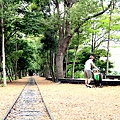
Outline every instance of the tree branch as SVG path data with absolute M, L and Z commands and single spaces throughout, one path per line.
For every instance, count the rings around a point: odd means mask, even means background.
M 110 3 L 107 8 L 100 12 L 95 14 L 96 15 L 90 16 L 87 18 L 80 24 L 78 26 L 74 31 L 75 32 L 77 32 L 82 25 L 86 22 L 92 18 L 94 18 L 103 14 L 104 13 L 111 7 L 113 0 L 111 0 Z

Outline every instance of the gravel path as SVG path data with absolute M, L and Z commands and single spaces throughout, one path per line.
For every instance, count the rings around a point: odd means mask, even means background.
M 120 90 L 120 86 L 105 86 L 102 88 L 86 88 L 84 85 L 80 84 L 62 84 L 54 83 L 45 79 L 41 77 L 34 77 L 38 83 L 40 87 L 42 94 L 47 105 L 53 116 L 54 120 L 120 120 L 120 96 L 119 92 Z M 5 87 L 0 87 L 0 113 L 0 120 L 1 120 L 18 95 L 21 91 L 22 89 L 29 77 L 25 77 L 24 79 L 14 81 L 11 83 L 7 83 L 9 84 Z

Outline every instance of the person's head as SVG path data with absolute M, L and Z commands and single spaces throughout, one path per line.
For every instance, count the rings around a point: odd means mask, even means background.
M 93 61 L 94 57 L 95 56 L 90 55 L 89 59 L 92 59 Z

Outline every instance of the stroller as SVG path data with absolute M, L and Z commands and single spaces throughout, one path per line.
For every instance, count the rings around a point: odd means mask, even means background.
M 102 88 L 103 87 L 102 84 L 102 75 L 98 70 L 94 69 L 93 72 L 93 79 L 94 83 L 93 87 L 98 87 Z

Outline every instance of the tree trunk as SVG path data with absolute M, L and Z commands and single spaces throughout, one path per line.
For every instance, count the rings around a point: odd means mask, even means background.
M 10 70 L 10 69 L 7 65 L 6 73 L 11 83 L 12 79 L 13 80 Z
M 14 73 L 12 72 L 14 72 L 13 68 L 10 68 L 9 71 L 12 81 L 13 79 Z
M 21 71 L 23 70 L 19 70 L 18 72 L 18 76 L 20 80 L 22 77 Z
M 50 51 L 50 72 L 51 70 L 52 81 L 54 81 L 55 83 L 56 79 L 55 81 L 54 68 L 54 56 L 51 50 Z
M 59 80 L 57 79 L 64 78 L 63 71 L 63 60 L 64 56 L 62 52 L 58 51 L 58 54 L 56 56 L 56 79 L 57 81 L 56 82 Z
M 0 67 L 0 83 L 2 83 L 2 67 Z M 2 56 L 1 58 L 2 54 L 0 57 L 0 64 L 2 64 Z
M 112 12 L 114 9 L 114 4 L 115 6 L 114 2 L 114 0 L 110 10 L 109 23 L 108 33 L 108 37 L 107 50 L 107 58 L 106 62 L 107 62 L 106 66 L 106 70 L 105 77 L 105 79 L 107 74 L 108 76 L 109 63 L 109 53 L 110 49 L 109 46 L 110 42 L 109 44 L 110 40 L 110 36 L 111 32 L 110 34 L 111 30 L 112 18 Z
M 10 69 L 6 70 L 6 75 L 7 75 L 10 82 L 12 82 L 11 77 L 9 73 L 9 70 Z
M 65 76 L 67 79 L 67 71 L 68 59 L 68 48 L 67 50 L 65 62 Z
M 17 60 L 15 60 L 15 79 L 16 81 L 18 77 L 17 68 Z M 17 42 L 16 43 L 16 53 L 17 51 Z M 16 39 L 17 41 L 17 36 L 16 35 Z
M 105 79 L 107 74 L 108 76 L 109 63 L 109 48 L 110 36 L 110 32 L 112 19 L 111 13 L 110 12 L 109 23 L 109 28 L 108 33 L 108 37 L 107 50 L 107 58 L 106 63 L 107 61 L 106 68 L 106 72 Z
M 76 60 L 77 50 L 78 50 L 78 46 L 76 46 L 75 50 L 75 54 L 73 63 L 72 70 L 72 78 L 74 78 L 74 72 Z
M 2 72 L 0 70 L 0 83 L 2 83 Z
M 2 34 L 2 53 L 3 61 L 2 59 L 3 67 L 3 72 L 4 86 L 8 85 L 7 84 L 6 80 L 6 76 L 5 63 L 5 50 L 4 41 L 5 43 L 4 36 L 4 26 L 3 13 L 4 15 L 3 10 L 3 0 L 1 4 L 2 8 L 2 16 L 1 20 Z
M 94 50 L 94 34 L 92 32 L 92 49 L 91 51 L 93 54 Z

